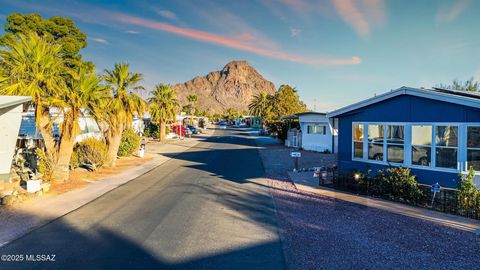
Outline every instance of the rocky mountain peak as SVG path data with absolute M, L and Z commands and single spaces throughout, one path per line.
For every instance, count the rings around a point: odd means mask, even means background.
M 253 97 L 259 93 L 264 91 L 270 94 L 275 93 L 275 87 L 272 82 L 265 79 L 258 73 L 256 69 L 250 66 L 247 61 L 232 61 L 227 64 L 219 71 L 214 71 L 203 77 L 196 77 L 184 83 L 172 86 L 177 93 L 182 106 L 187 104 L 186 96 L 193 94 L 197 95 L 198 100 L 196 105 L 198 109 L 212 113 L 219 113 L 223 112 L 229 108 L 234 108 L 241 111 L 248 110 L 248 105 Z

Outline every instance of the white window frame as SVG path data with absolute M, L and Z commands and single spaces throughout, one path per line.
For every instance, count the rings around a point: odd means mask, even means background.
M 365 158 L 365 147 L 366 149 L 366 158 L 369 162 L 373 163 L 382 164 L 386 163 L 385 146 L 386 148 L 386 126 L 382 123 L 370 123 L 364 125 L 364 143 L 366 142 L 366 148 L 364 144 L 364 156 Z M 383 155 L 382 161 L 369 159 L 368 154 L 368 148 L 369 144 L 380 144 L 371 142 L 373 143 L 368 142 L 368 126 L 370 125 L 382 125 L 383 133 L 383 140 L 382 144 L 383 150 L 382 156 Z M 365 139 L 365 133 L 367 137 Z
M 480 127 L 480 123 L 448 122 L 368 122 L 352 121 L 351 144 L 351 157 L 352 161 L 357 161 L 388 166 L 401 166 L 415 169 L 464 174 L 468 172 L 467 163 L 467 126 L 476 126 Z M 436 126 L 456 126 L 458 129 L 457 156 L 457 169 L 436 167 Z M 432 126 L 431 164 L 429 167 L 412 164 L 412 126 L 415 126 L 419 125 Z M 388 125 L 399 125 L 404 126 L 404 163 L 399 163 L 387 162 L 387 148 L 386 131 Z M 383 161 L 368 160 L 368 125 L 383 125 L 384 133 Z M 354 153 L 353 126 L 357 124 L 363 125 L 363 154 L 362 158 L 354 157 Z M 480 176 L 480 171 L 476 171 L 475 174 Z
M 469 149 L 478 150 L 480 150 L 480 148 L 475 148 L 469 147 L 467 146 L 468 140 L 467 135 L 468 137 L 468 127 L 480 127 L 480 123 L 469 123 L 465 124 L 464 132 L 464 136 L 463 136 L 465 148 L 462 154 L 464 155 L 464 161 L 465 159 L 464 166 L 462 172 L 464 174 L 468 173 L 469 168 L 468 167 L 468 162 L 467 157 L 468 159 L 468 153 L 467 153 Z M 480 171 L 475 171 L 475 175 L 480 175 Z
M 432 162 L 432 164 L 435 168 L 439 168 L 444 169 L 444 167 L 437 167 L 436 161 L 437 157 L 436 156 L 436 152 L 437 148 L 440 149 L 456 149 L 457 151 L 457 166 L 456 170 L 459 171 L 461 170 L 461 165 L 459 161 L 460 159 L 460 155 L 459 153 L 460 149 L 459 145 L 460 135 L 460 126 L 459 124 L 453 125 L 443 125 L 437 124 L 434 126 L 434 130 L 432 130 L 433 134 L 433 138 L 435 141 L 431 142 L 435 144 L 435 149 L 432 149 L 432 158 L 433 160 L 433 155 L 435 155 L 435 163 Z M 436 140 L 437 127 L 439 127 L 440 126 L 452 126 L 457 127 L 457 145 L 456 147 L 438 146 L 436 144 Z M 448 169 L 450 168 L 445 168 Z
M 310 135 L 327 135 L 327 126 L 324 124 L 309 124 L 305 125 L 307 126 L 307 131 L 306 133 Z M 309 131 L 309 127 L 318 127 L 320 128 L 322 133 L 310 133 Z
M 406 144 L 406 126 L 403 124 L 396 124 L 388 123 L 388 121 L 384 128 L 385 140 L 385 145 L 386 149 L 384 149 L 384 156 L 385 156 L 384 160 L 389 164 L 395 165 L 398 166 L 402 166 L 405 162 L 406 156 L 405 158 L 405 154 L 406 148 L 405 150 Z M 403 144 L 393 143 L 388 143 L 388 137 L 387 139 L 388 133 L 388 126 L 402 126 L 404 129 L 404 137 Z M 389 145 L 403 146 L 404 157 L 403 158 L 403 163 L 393 162 L 389 162 L 388 159 L 388 147 Z
M 436 129 L 435 125 L 431 124 L 425 124 L 411 123 L 408 127 L 409 130 L 411 135 L 409 143 L 409 153 L 410 161 L 409 166 L 414 168 L 427 169 L 438 168 L 436 167 L 435 166 L 435 156 L 434 158 L 435 152 L 435 129 Z M 413 131 L 412 127 L 415 126 L 428 126 L 432 128 L 431 139 L 431 144 L 429 145 L 414 145 L 412 139 L 413 141 Z M 414 164 L 413 164 L 411 159 L 412 157 L 412 150 L 413 146 L 424 147 L 430 147 L 430 164 L 429 166 L 425 166 Z M 444 168 L 439 168 L 442 169 Z
M 353 122 L 352 125 L 351 139 L 352 143 L 351 154 L 352 152 L 352 160 L 360 161 L 364 161 L 365 155 L 365 133 L 365 124 L 364 124 L 360 122 Z M 363 153 L 362 158 L 356 157 L 355 156 L 355 142 L 360 142 L 354 140 L 354 125 L 357 125 L 355 124 L 362 125 L 363 137 L 362 145 L 363 147 Z

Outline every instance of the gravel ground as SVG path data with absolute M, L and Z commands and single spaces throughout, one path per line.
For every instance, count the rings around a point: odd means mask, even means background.
M 270 151 L 268 146 L 260 151 L 276 205 L 279 223 L 288 269 L 480 269 L 480 236 L 436 224 L 426 221 L 394 214 L 384 211 L 331 198 L 299 191 L 290 181 L 275 155 L 275 151 Z

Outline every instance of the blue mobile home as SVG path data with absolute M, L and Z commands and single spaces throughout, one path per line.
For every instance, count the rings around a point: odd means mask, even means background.
M 448 90 L 436 88 L 432 89 L 403 87 L 351 105 L 329 113 L 327 116 L 338 122 L 338 168 L 340 173 L 349 173 L 357 170 L 366 172 L 369 168 L 373 171 L 390 166 L 401 166 L 410 168 L 417 177 L 420 183 L 429 184 L 438 182 L 442 186 L 453 188 L 457 186 L 460 175 L 472 167 L 480 174 L 480 94 L 476 93 Z M 477 187 L 480 182 L 476 179 Z

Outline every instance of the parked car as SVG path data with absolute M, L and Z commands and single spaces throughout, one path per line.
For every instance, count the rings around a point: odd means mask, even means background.
M 220 123 L 220 126 L 219 124 L 220 129 L 226 129 L 226 127 L 227 127 L 225 123 Z
M 197 127 L 195 127 L 191 125 L 190 124 L 187 128 L 191 131 L 192 134 L 200 134 L 201 132 L 201 130 L 196 128 Z
M 412 164 L 424 166 L 430 166 L 431 158 L 430 147 L 412 146 Z M 388 153 L 390 162 L 394 162 L 403 163 L 404 155 L 404 151 L 403 140 L 398 140 L 392 139 L 387 142 L 391 144 L 388 146 Z M 369 159 L 380 161 L 384 160 L 383 159 L 383 139 L 374 139 L 373 144 L 369 143 L 369 149 L 368 151 L 369 155 Z M 398 143 L 398 145 L 392 144 L 393 143 Z

